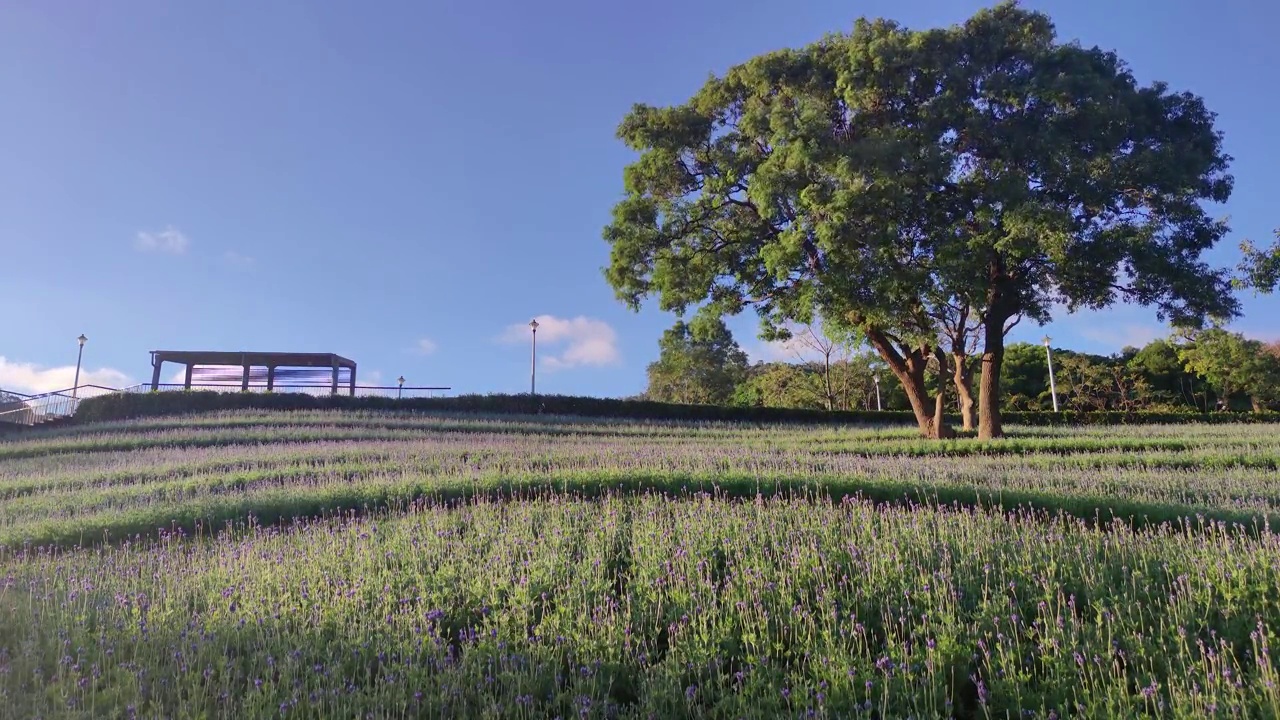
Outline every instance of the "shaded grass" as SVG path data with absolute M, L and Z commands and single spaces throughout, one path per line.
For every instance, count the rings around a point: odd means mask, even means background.
M 864 477 L 810 479 L 727 476 L 711 478 L 677 474 L 634 474 L 620 477 L 568 476 L 556 479 L 541 478 L 476 480 L 440 478 L 324 486 L 313 488 L 271 488 L 245 495 L 208 496 L 181 502 L 87 514 L 70 519 L 52 519 L 0 529 L 0 545 L 13 549 L 22 546 L 82 546 L 178 531 L 193 534 L 249 521 L 266 525 L 351 512 L 397 511 L 422 502 L 457 502 L 480 499 L 511 501 L 556 495 L 573 498 L 597 498 L 607 494 L 624 495 L 660 494 L 678 498 L 707 493 L 723 498 L 801 497 L 840 501 L 848 497 L 895 506 L 943 506 L 998 511 L 1031 510 L 1093 522 L 1122 522 L 1138 527 L 1195 520 L 1236 525 L 1256 532 L 1268 527 L 1280 527 L 1280 514 L 1120 499 L 1105 496 L 1016 490 L 995 490 L 970 487 L 927 487 Z

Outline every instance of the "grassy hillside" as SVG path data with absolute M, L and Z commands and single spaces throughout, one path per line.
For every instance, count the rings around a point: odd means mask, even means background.
M 1270 424 L 1017 429 L 1005 442 L 924 442 L 904 428 L 780 426 L 312 410 L 295 412 L 241 411 L 74 426 L 0 441 L 0 695 L 15 717 L 365 717 L 695 717 L 1280 716 L 1272 643 L 1280 620 L 1280 543 L 1267 526 L 1280 517 L 1280 428 Z

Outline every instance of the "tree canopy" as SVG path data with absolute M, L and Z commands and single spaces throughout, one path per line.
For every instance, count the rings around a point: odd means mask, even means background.
M 1190 326 L 1239 313 L 1228 270 L 1209 266 L 1201 258 L 1228 230 L 1207 214 L 1205 203 L 1226 201 L 1233 187 L 1220 137 L 1201 99 L 1158 83 L 1141 87 L 1115 53 L 1058 42 L 1049 18 L 1008 3 L 980 12 L 961 26 L 915 32 L 888 20 L 859 20 L 851 33 L 831 36 L 807 47 L 764 54 L 709 80 L 688 102 L 672 107 L 635 106 L 619 126 L 619 137 L 640 156 L 624 172 L 625 192 L 603 234 L 612 247 L 606 276 L 622 300 L 634 307 L 654 295 L 663 309 L 683 312 L 695 306 L 711 317 L 754 309 L 766 338 L 785 335 L 788 322 L 808 323 L 819 317 L 861 333 L 901 383 L 924 433 L 940 436 L 946 379 L 931 398 L 924 375 L 930 363 L 966 395 L 968 347 L 981 340 L 979 435 L 1001 435 L 999 386 L 1006 332 L 1023 317 L 1044 324 L 1054 309 L 1102 308 L 1121 300 L 1153 306 L 1162 318 Z
M 1254 410 L 1260 411 L 1273 402 L 1280 401 L 1280 357 L 1261 342 L 1214 327 L 1193 334 L 1189 343 L 1179 349 L 1179 355 L 1188 370 L 1203 376 L 1218 392 L 1220 408 L 1226 410 L 1233 392 L 1247 395 Z
M 679 321 L 671 328 L 665 331 L 659 342 L 660 358 L 648 367 L 648 385 L 646 396 L 653 400 L 690 404 L 729 404 L 739 383 L 745 380 L 748 360 L 721 319 L 704 316 L 696 318 L 690 323 Z

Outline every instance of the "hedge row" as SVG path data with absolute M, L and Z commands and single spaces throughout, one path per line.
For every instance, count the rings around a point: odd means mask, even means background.
M 253 409 L 286 410 L 325 409 L 397 410 L 499 414 L 547 414 L 602 418 L 824 424 L 915 424 L 914 416 L 909 411 L 826 411 L 780 408 L 685 405 L 636 400 L 552 395 L 470 395 L 442 398 L 410 398 L 327 396 L 287 393 L 229 393 L 205 391 L 105 395 L 81 401 L 75 417 L 77 423 L 224 410 Z M 1004 412 L 1005 424 L 1032 425 L 1107 425 L 1172 423 L 1280 422 L 1280 414 L 1133 412 Z

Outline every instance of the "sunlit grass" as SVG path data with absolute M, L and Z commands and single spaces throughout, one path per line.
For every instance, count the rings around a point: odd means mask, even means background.
M 495 418 L 380 413 L 257 411 L 72 427 L 0 443 L 0 717 L 1038 717 L 1280 717 L 1272 644 L 1280 621 L 1280 510 L 1280 432 L 1267 425 L 1016 429 L 1002 442 L 926 442 L 898 429 Z

